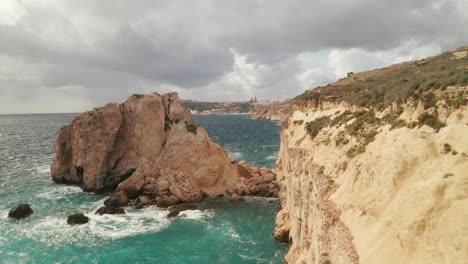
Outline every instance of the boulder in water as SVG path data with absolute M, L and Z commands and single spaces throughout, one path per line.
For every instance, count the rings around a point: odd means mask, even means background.
M 84 224 L 88 223 L 90 219 L 84 215 L 82 214 L 75 214 L 68 216 L 67 222 L 69 225 L 73 225 Z
M 125 210 L 122 208 L 109 207 L 105 206 L 98 209 L 95 213 L 96 214 L 102 215 L 107 214 L 113 214 L 111 215 L 118 214 L 125 214 Z
M 107 207 L 113 207 L 115 208 L 128 205 L 129 200 L 125 192 L 121 191 L 120 191 L 113 194 L 107 199 L 104 201 L 104 205 Z
M 198 206 L 196 204 L 192 203 L 184 203 L 182 204 L 172 205 L 168 207 L 169 211 L 170 211 L 168 215 L 167 216 L 168 218 L 172 218 L 179 215 L 180 212 L 188 210 L 197 210 L 198 208 Z
M 19 204 L 19 205 L 13 208 L 9 211 L 8 217 L 11 218 L 18 219 L 22 219 L 27 217 L 33 213 L 33 211 L 30 206 L 31 205 L 25 204 Z
M 245 200 L 239 195 L 240 194 L 235 193 L 233 194 L 232 194 L 229 200 L 231 202 L 240 202 Z

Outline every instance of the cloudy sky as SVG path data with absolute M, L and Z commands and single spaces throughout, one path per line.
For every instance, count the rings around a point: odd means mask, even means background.
M 78 112 L 113 101 L 123 101 L 132 93 L 143 93 L 177 91 L 182 98 L 213 101 L 219 100 L 226 101 L 247 100 L 253 96 L 263 99 L 290 98 L 312 88 L 341 78 L 349 71 L 357 72 L 402 61 L 421 58 L 468 44 L 468 0 L 282 0 L 187 0 L 183 1 L 149 0 L 0 0 L 0 113 L 63 112 Z

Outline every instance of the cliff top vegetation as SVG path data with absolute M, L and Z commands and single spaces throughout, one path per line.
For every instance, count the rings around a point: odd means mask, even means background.
M 436 101 L 431 93 L 437 90 L 443 90 L 450 86 L 468 86 L 468 46 L 457 49 L 458 50 L 451 52 L 445 52 L 439 55 L 425 59 L 397 64 L 384 68 L 354 74 L 346 78 L 341 79 L 334 83 L 307 91 L 295 98 L 296 103 L 311 103 L 317 106 L 320 102 L 327 101 L 344 101 L 356 106 L 376 109 L 377 111 L 381 110 L 395 102 L 400 104 L 405 103 L 411 98 L 417 101 L 421 101 L 425 104 L 425 108 L 429 108 Z M 466 99 L 461 101 L 455 99 L 448 103 L 455 107 L 459 107 L 466 103 Z

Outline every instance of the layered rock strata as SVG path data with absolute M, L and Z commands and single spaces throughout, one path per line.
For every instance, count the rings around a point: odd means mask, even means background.
M 281 147 L 277 164 L 277 179 L 280 186 L 280 199 L 283 207 L 277 216 L 274 235 L 278 240 L 291 242 L 291 247 L 286 259 L 288 263 L 464 263 L 468 258 L 468 162 L 468 87 L 449 87 L 434 93 L 434 104 L 429 107 L 423 102 L 411 100 L 401 105 L 396 104 L 377 112 L 343 102 L 323 103 L 295 111 L 283 127 L 281 134 Z M 453 95 L 461 99 L 461 104 L 448 106 Z
M 227 153 L 218 145 L 211 141 L 205 130 L 197 125 L 189 112 L 184 110 L 175 92 L 163 95 L 156 94 L 144 95 L 134 95 L 122 104 L 112 103 L 77 116 L 71 123 L 58 131 L 55 145 L 56 159 L 51 167 L 52 177 L 57 183 L 78 184 L 86 191 L 98 192 L 117 191 L 107 202 L 113 207 L 127 204 L 133 200 L 137 203 L 167 205 L 181 203 L 196 202 L 206 196 L 216 196 L 235 193 L 245 195 L 276 196 L 278 191 L 274 172 L 250 168 L 248 165 L 241 165 L 231 159 Z

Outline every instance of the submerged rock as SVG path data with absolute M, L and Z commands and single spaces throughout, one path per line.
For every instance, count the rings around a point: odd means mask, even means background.
M 236 192 L 251 195 L 271 196 L 278 192 L 277 187 L 274 174 L 253 169 L 242 161 L 242 166 L 232 161 L 227 152 L 209 138 L 207 133 L 193 121 L 191 113 L 183 109 L 175 92 L 163 95 L 156 94 L 144 95 L 134 95 L 121 105 L 113 103 L 76 116 L 71 124 L 58 130 L 55 146 L 56 158 L 51 169 L 53 180 L 59 183 L 71 183 L 80 184 L 85 191 L 99 192 L 116 189 L 116 193 L 106 200 L 105 206 L 116 207 L 128 205 L 130 201 L 144 195 L 151 198 L 158 205 L 167 206 L 181 202 L 186 203 L 197 202 L 206 196 L 213 197 L 223 194 Z M 136 207 L 144 207 L 147 202 L 136 202 Z M 269 186 L 273 186 L 276 190 L 271 190 Z
M 101 215 L 108 214 L 113 214 L 111 215 L 118 214 L 125 214 L 125 210 L 123 208 L 107 207 L 105 206 L 100 208 L 94 213 L 97 214 Z
M 88 223 L 90 219 L 84 215 L 80 213 L 81 214 L 75 214 L 68 216 L 67 223 L 70 225 L 75 225 L 84 224 Z
M 232 194 L 229 200 L 231 202 L 240 202 L 245 200 L 239 195 L 235 193 L 233 194 Z
M 18 219 L 22 219 L 26 218 L 32 214 L 33 212 L 33 211 L 30 206 L 31 205 L 25 204 L 19 204 L 19 205 L 13 208 L 9 211 L 8 217 L 11 218 Z
M 197 204 L 189 203 L 183 203 L 185 204 L 180 204 L 169 206 L 168 208 L 170 212 L 169 213 L 167 216 L 168 218 L 172 218 L 177 216 L 181 213 L 180 212 L 188 210 L 197 210 L 198 208 Z

